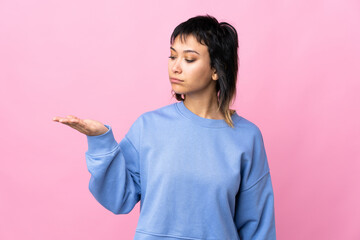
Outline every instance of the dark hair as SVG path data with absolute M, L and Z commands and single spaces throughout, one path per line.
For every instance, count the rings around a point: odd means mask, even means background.
M 186 36 L 191 35 L 195 37 L 199 43 L 207 46 L 210 57 L 210 64 L 212 68 L 216 69 L 218 77 L 216 84 L 216 93 L 218 97 L 219 110 L 224 114 L 225 120 L 229 126 L 233 127 L 231 116 L 233 112 L 229 109 L 230 103 L 236 96 L 236 87 L 238 68 L 238 55 L 237 51 L 238 47 L 238 37 L 236 29 L 233 26 L 226 22 L 220 22 L 214 17 L 207 14 L 203 16 L 200 15 L 189 19 L 176 27 L 173 32 L 170 39 L 170 45 L 174 43 L 176 37 L 179 35 L 181 40 L 184 39 L 186 42 Z M 184 101 L 186 97 L 182 98 L 182 94 L 175 93 L 173 94 L 178 101 Z

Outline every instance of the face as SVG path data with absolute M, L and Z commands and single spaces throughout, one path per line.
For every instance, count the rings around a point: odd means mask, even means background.
M 168 65 L 169 78 L 172 88 L 176 93 L 189 95 L 192 94 L 215 91 L 215 86 L 217 78 L 216 70 L 210 68 L 210 57 L 208 51 L 208 47 L 199 43 L 194 36 L 188 35 L 186 38 L 186 42 L 181 42 L 180 35 L 176 37 L 173 44 L 170 48 L 170 55 Z M 178 79 L 182 81 L 173 81 L 172 78 Z

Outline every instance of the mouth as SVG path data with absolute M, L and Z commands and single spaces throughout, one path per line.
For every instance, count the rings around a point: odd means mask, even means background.
M 180 83 L 185 81 L 175 78 L 170 78 L 170 81 L 173 83 Z

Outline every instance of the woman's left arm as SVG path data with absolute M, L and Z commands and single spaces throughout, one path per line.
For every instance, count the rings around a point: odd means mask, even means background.
M 247 159 L 242 159 L 241 168 L 241 183 L 239 191 L 236 196 L 235 223 L 241 240 L 275 240 L 276 238 L 274 202 L 274 195 L 270 173 L 262 135 L 260 129 L 256 128 L 257 130 L 253 140 L 253 144 L 252 157 Z

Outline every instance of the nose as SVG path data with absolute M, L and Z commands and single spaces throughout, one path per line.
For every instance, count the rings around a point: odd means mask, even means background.
M 181 69 L 179 58 L 173 61 L 172 62 L 172 66 L 171 68 L 174 73 L 181 73 L 182 70 Z

